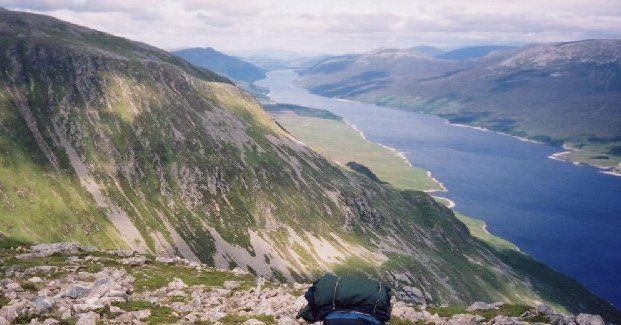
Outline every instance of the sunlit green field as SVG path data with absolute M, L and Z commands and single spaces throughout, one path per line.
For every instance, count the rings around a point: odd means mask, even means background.
M 288 106 L 284 110 L 282 104 L 277 111 L 272 110 L 272 114 L 281 125 L 295 137 L 323 155 L 342 165 L 346 165 L 349 162 L 356 162 L 369 168 L 383 181 L 387 182 L 398 188 L 420 190 L 440 190 L 440 186 L 429 177 L 424 169 L 412 166 L 395 151 L 365 139 L 359 132 L 336 116 L 324 111 L 294 106 Z

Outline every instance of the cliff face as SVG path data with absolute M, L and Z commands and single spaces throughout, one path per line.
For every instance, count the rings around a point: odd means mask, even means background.
M 106 248 L 127 248 L 158 255 L 175 255 L 221 267 L 238 267 L 263 276 L 285 280 L 306 279 L 327 270 L 379 276 L 396 287 L 403 298 L 424 303 L 467 303 L 477 300 L 535 301 L 548 300 L 573 310 L 600 310 L 614 314 L 612 307 L 571 281 L 569 288 L 546 287 L 545 295 L 538 290 L 547 282 L 511 267 L 496 251 L 472 238 L 453 213 L 422 192 L 400 191 L 334 165 L 291 137 L 274 123 L 258 103 L 223 78 L 155 48 L 42 16 L 0 10 L 0 233 L 26 241 L 45 242 L 70 239 Z M 571 299 L 559 298 L 566 292 L 572 292 Z

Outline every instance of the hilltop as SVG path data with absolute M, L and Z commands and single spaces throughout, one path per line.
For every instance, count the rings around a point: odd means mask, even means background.
M 224 54 L 212 48 L 189 48 L 176 51 L 172 53 L 178 56 L 197 66 L 208 69 L 233 80 L 251 83 L 257 80 L 265 78 L 265 70 L 236 57 Z

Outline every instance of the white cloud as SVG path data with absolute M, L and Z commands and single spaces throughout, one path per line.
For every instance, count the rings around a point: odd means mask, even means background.
M 314 52 L 356 52 L 381 47 L 406 47 L 424 44 L 445 47 L 480 44 L 514 44 L 536 42 L 561 41 L 589 38 L 621 38 L 621 2 L 617 0 L 535 0 L 507 1 L 471 0 L 467 2 L 455 0 L 431 0 L 423 1 L 401 0 L 286 0 L 171 0 L 167 1 L 125 0 L 0 0 L 0 6 L 12 9 L 32 11 L 50 15 L 76 23 L 169 49 L 193 46 L 211 46 L 225 50 L 237 50 L 277 48 Z

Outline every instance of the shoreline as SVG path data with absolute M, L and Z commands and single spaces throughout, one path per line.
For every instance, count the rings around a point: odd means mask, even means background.
M 442 196 L 437 196 L 431 195 L 432 198 L 441 200 L 442 201 L 446 201 L 447 204 L 445 204 L 446 207 L 450 209 L 454 209 L 456 205 L 455 201 L 452 200 Z
M 427 177 L 431 179 L 431 181 L 438 185 L 441 188 L 437 189 L 428 189 L 422 191 L 426 193 L 444 192 L 448 191 L 444 184 L 432 176 L 431 170 L 426 170 L 420 167 L 415 167 L 407 158 L 404 153 L 394 148 L 378 142 L 372 141 L 367 139 L 365 135 L 361 130 L 357 128 L 355 124 L 349 122 L 344 119 L 343 118 L 343 122 L 357 132 L 358 132 L 362 139 L 366 141 L 371 142 L 389 150 L 394 153 L 406 163 L 410 167 L 415 168 L 419 168 L 425 170 Z
M 581 150 L 579 149 L 570 147 L 564 144 L 562 147 L 563 151 L 552 154 L 548 156 L 548 158 L 554 160 L 573 164 L 577 166 L 585 165 L 594 167 L 599 169 L 599 173 L 605 174 L 617 177 L 621 177 L 621 171 L 616 171 L 616 168 L 619 168 L 619 166 L 616 167 L 612 166 L 603 166 L 595 164 L 579 162 L 577 161 L 573 161 L 567 158 L 571 153 Z
M 363 140 L 373 143 L 379 146 L 387 149 L 393 152 L 400 158 L 410 167 L 415 168 L 419 168 L 425 171 L 427 176 L 433 183 L 437 184 L 441 188 L 437 189 L 426 189 L 421 191 L 427 193 L 448 192 L 448 190 L 443 183 L 432 176 L 432 172 L 423 168 L 414 166 L 407 158 L 404 153 L 394 148 L 378 142 L 372 141 L 367 139 L 364 133 L 354 124 L 348 121 L 343 118 L 343 122 L 357 132 Z M 266 93 L 266 97 L 268 98 L 270 103 L 278 104 L 278 102 L 274 101 L 271 96 L 271 91 Z M 351 100 L 337 98 L 337 100 L 348 102 L 355 102 Z M 445 199 L 452 202 L 452 206 L 455 206 L 455 202 L 451 200 Z M 303 144 L 304 143 L 298 140 L 293 137 L 296 141 Z
M 590 166 L 599 169 L 598 172 L 604 174 L 617 177 L 621 177 L 621 171 L 617 171 L 616 168 L 620 168 L 621 165 L 616 167 L 603 166 L 591 163 L 573 161 L 564 157 L 580 149 L 568 147 L 566 144 L 563 144 L 560 151 L 547 156 L 548 159 L 554 160 L 566 163 L 570 163 L 576 166 Z M 458 127 L 461 127 L 473 129 L 484 132 L 489 132 L 513 138 L 523 142 L 527 142 L 542 145 L 547 145 L 556 148 L 558 147 L 546 143 L 498 131 L 488 129 L 481 127 L 458 123 L 452 123 L 447 119 L 441 117 L 430 113 L 417 112 L 417 113 L 424 114 L 440 118 L 447 124 Z M 408 110 L 400 107 L 384 106 L 373 103 L 363 102 L 344 98 L 332 97 L 340 101 L 367 104 L 371 104 L 380 107 L 392 108 L 402 110 Z M 443 187 L 442 183 L 434 179 L 437 182 Z

